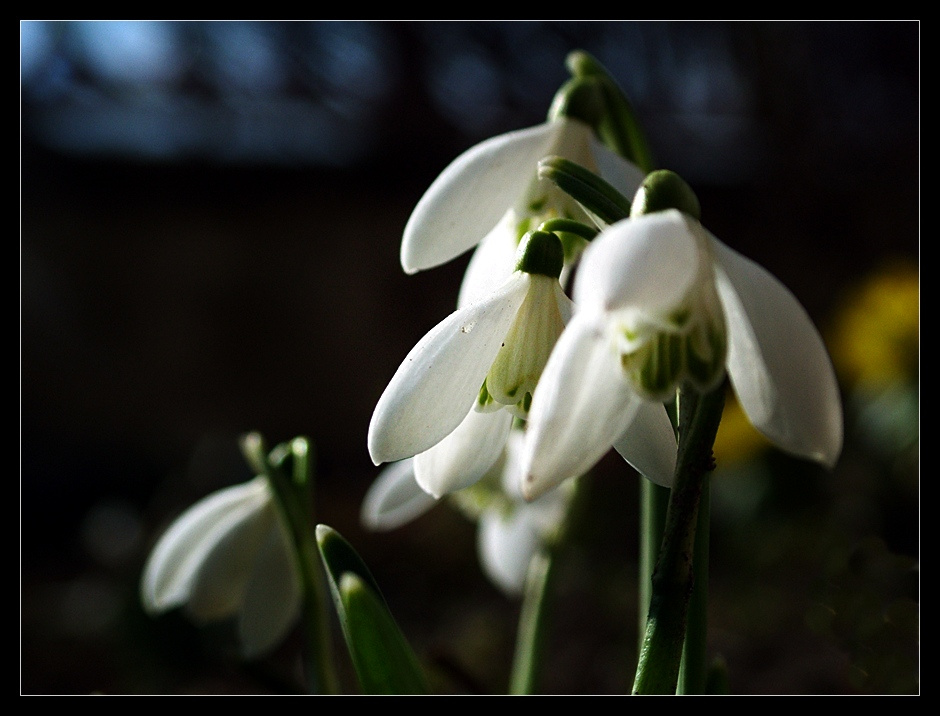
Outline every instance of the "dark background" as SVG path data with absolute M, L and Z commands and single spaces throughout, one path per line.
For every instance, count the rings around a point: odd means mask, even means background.
M 25 23 L 21 24 L 20 405 L 21 693 L 287 693 L 297 688 L 296 637 L 261 663 L 239 665 L 225 629 L 196 629 L 176 613 L 149 620 L 138 607 L 137 582 L 148 549 L 173 516 L 206 493 L 251 477 L 236 447 L 239 434 L 257 429 L 273 443 L 306 434 L 317 444 L 318 521 L 334 526 L 360 549 L 441 692 L 504 692 L 518 607 L 488 584 L 476 564 L 473 525 L 444 505 L 397 532 L 374 536 L 358 527 L 359 502 L 377 473 L 366 451 L 367 424 L 380 393 L 410 346 L 453 308 L 466 257 L 431 271 L 405 277 L 397 261 L 401 231 L 417 199 L 451 158 L 485 137 L 542 122 L 571 50 L 584 48 L 604 63 L 630 96 L 661 166 L 679 172 L 698 193 L 709 230 L 777 275 L 800 298 L 825 334 L 846 294 L 871 272 L 898 258 L 916 265 L 919 255 L 919 24 L 915 22 L 441 22 Z M 919 536 L 917 448 L 877 463 L 854 436 L 848 399 L 849 436 L 844 457 L 832 474 L 771 452 L 762 457 L 755 481 L 718 469 L 714 527 L 710 644 L 727 661 L 734 693 L 888 693 L 917 691 L 918 647 L 910 629 L 884 634 L 885 613 L 917 609 Z M 636 476 L 609 457 L 591 479 L 589 509 L 563 564 L 545 690 L 559 693 L 621 693 L 629 690 L 635 661 Z

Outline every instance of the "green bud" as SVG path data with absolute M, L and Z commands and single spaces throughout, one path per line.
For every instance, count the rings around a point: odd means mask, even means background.
M 635 112 L 625 93 L 602 64 L 589 54 L 581 50 L 575 50 L 567 56 L 566 65 L 572 76 L 583 81 L 591 80 L 593 93 L 592 102 L 600 105 L 599 109 L 591 114 L 589 123 L 601 141 L 613 151 L 632 162 L 644 172 L 652 170 L 654 163 L 652 154 Z
M 518 248 L 516 269 L 527 273 L 543 275 L 553 278 L 559 278 L 564 262 L 564 251 L 561 241 L 554 233 L 542 231 L 533 231 L 528 233 L 523 237 Z
M 616 222 L 630 215 L 631 208 L 628 200 L 610 184 L 589 170 L 569 160 L 556 156 L 540 159 L 538 166 L 538 176 L 552 182 L 578 202 L 592 217 L 597 219 L 602 227 Z
M 701 211 L 698 199 L 691 187 L 677 174 L 668 170 L 657 170 L 648 175 L 634 197 L 630 214 L 633 217 L 671 209 L 678 209 L 697 220 L 701 220 Z
M 574 50 L 568 54 L 565 64 L 571 75 L 575 77 L 606 76 L 607 73 L 604 67 L 590 54 L 582 50 Z
M 561 117 L 576 118 L 594 129 L 601 121 L 605 110 L 604 104 L 605 100 L 603 91 L 599 83 L 595 79 L 574 77 L 565 82 L 557 92 L 551 104 L 548 114 L 548 120 L 553 121 Z

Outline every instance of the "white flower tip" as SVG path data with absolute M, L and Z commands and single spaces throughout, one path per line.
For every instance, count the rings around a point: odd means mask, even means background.
M 805 455 L 810 459 L 820 464 L 829 470 L 833 470 L 838 462 L 841 455 L 843 438 L 841 430 L 836 434 L 829 436 L 829 444 Z
M 380 439 L 380 431 L 376 425 L 377 421 L 374 415 L 371 423 L 370 423 L 367 440 L 367 445 L 370 458 L 375 466 L 378 466 L 385 462 L 390 462 L 385 455 L 384 440 Z
M 821 454 L 815 459 L 825 467 L 830 470 L 830 471 L 834 469 L 839 459 L 840 453 L 833 455 L 825 455 Z
M 142 607 L 147 615 L 152 617 L 157 616 L 171 609 L 181 605 L 186 599 L 179 598 L 174 600 L 169 598 L 166 594 L 159 592 L 153 582 L 153 577 L 145 576 L 140 595 Z
M 412 459 L 407 459 L 390 465 L 385 468 L 366 493 L 360 511 L 360 522 L 365 528 L 375 531 L 388 531 L 404 525 L 429 510 L 436 504 L 436 500 L 419 487 L 415 480 Z
M 423 267 L 417 264 L 410 255 L 411 251 L 406 251 L 405 244 L 403 244 L 400 259 L 401 265 L 405 273 L 409 275 L 413 275 L 421 271 Z
M 325 539 L 331 535 L 334 531 L 332 528 L 325 524 L 320 523 L 316 525 L 315 530 L 315 536 L 318 543 L 322 542 Z
M 522 498 L 527 502 L 531 502 L 537 499 L 550 489 L 551 485 L 546 484 L 544 480 L 539 479 L 532 471 L 524 471 L 521 489 Z

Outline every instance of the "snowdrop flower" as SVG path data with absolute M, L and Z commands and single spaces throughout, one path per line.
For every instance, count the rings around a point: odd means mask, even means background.
M 531 232 L 519 247 L 517 268 L 495 292 L 454 312 L 423 337 L 402 362 L 376 406 L 369 429 L 368 448 L 374 463 L 392 462 L 415 456 L 415 472 L 419 485 L 435 497 L 469 486 L 485 474 L 501 455 L 514 416 L 524 417 L 537 382 L 554 344 L 571 314 L 571 303 L 557 280 L 563 262 L 561 243 L 553 233 Z
M 217 491 L 191 506 L 168 529 L 151 552 L 143 572 L 141 591 L 143 606 L 152 615 L 182 606 L 195 621 L 202 623 L 236 617 L 243 654 L 249 659 L 272 648 L 284 637 L 299 615 L 301 604 L 301 586 L 287 538 L 282 528 L 267 477 L 259 476 L 248 482 Z
M 723 244 L 694 219 L 674 209 L 623 220 L 604 230 L 584 253 L 575 288 L 576 311 L 547 364 L 531 405 L 524 458 L 524 492 L 530 499 L 592 466 L 623 434 L 629 435 L 635 411 L 646 400 L 664 400 L 685 380 L 705 390 L 717 385 L 727 373 L 740 403 L 752 424 L 782 450 L 832 466 L 841 452 L 843 434 L 841 401 L 832 366 L 821 338 L 802 306 L 787 288 L 764 269 Z
M 596 173 L 627 196 L 632 196 L 645 177 L 639 169 L 604 146 L 586 123 L 570 117 L 557 116 L 540 125 L 494 137 L 471 148 L 458 157 L 439 175 L 419 201 L 406 225 L 401 248 L 401 263 L 406 272 L 413 273 L 442 264 L 480 244 L 469 265 L 461 291 L 459 305 L 465 305 L 497 288 L 513 270 L 513 258 L 522 236 L 549 218 L 562 217 L 591 223 L 582 208 L 550 181 L 538 178 L 537 161 L 548 155 L 562 156 Z
M 477 544 L 480 563 L 489 580 L 510 596 L 521 596 L 531 558 L 554 536 L 562 523 L 571 494 L 570 490 L 554 490 L 533 502 L 523 500 L 521 492 L 521 461 L 522 431 L 514 429 L 510 434 L 503 453 L 483 478 L 470 488 L 450 495 L 464 513 L 478 521 Z M 366 528 L 378 531 L 388 531 L 404 525 L 431 509 L 440 501 L 429 495 L 416 483 L 413 459 L 406 459 L 385 468 L 368 491 L 362 505 L 361 520 Z

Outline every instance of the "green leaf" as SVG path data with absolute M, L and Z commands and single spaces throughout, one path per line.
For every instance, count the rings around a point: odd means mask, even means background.
M 354 548 L 332 528 L 321 524 L 316 529 L 317 540 L 348 649 L 364 694 L 428 694 L 429 688 L 416 656 L 393 618 L 374 578 Z

